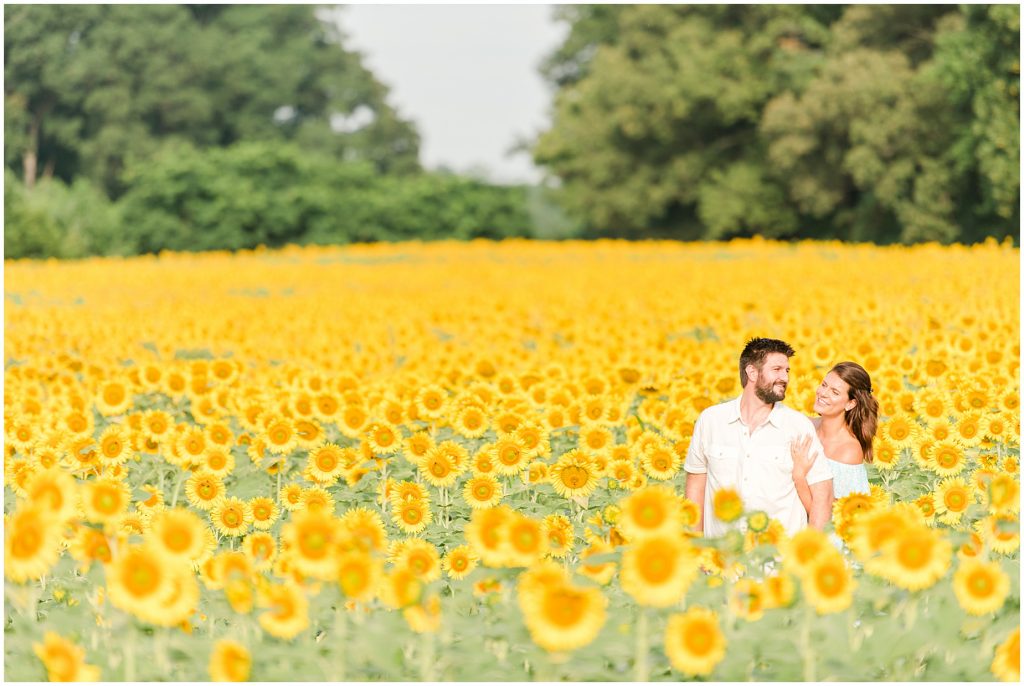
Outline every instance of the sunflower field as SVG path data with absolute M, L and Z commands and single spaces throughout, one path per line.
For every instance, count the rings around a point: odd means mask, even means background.
M 820 242 L 776 243 L 755 239 L 724 243 L 530 242 L 408 243 L 5 264 L 4 476 L 5 670 L 7 680 L 528 680 L 904 681 L 1019 680 L 1019 258 L 1010 245 L 883 247 Z M 786 536 L 780 524 L 728 497 L 707 505 L 736 525 L 724 538 L 706 539 L 693 529 L 697 508 L 683 497 L 683 459 L 700 410 L 739 395 L 738 356 L 747 338 L 780 337 L 796 347 L 786 404 L 811 415 L 815 388 L 833 363 L 852 359 L 870 371 L 881 409 L 870 492 L 837 500 L 830 530 Z

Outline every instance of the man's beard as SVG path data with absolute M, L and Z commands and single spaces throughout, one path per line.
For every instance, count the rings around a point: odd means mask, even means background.
M 781 393 L 774 392 L 774 384 L 769 384 L 761 385 L 760 379 L 755 385 L 755 393 L 757 397 L 767 404 L 772 404 L 784 400 L 785 396 L 786 385 L 784 383 Z

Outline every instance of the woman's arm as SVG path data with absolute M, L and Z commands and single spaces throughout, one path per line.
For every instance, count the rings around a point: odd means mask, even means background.
M 818 454 L 809 455 L 812 438 L 808 436 L 791 443 L 791 453 L 793 460 L 793 470 L 792 474 L 795 487 L 801 502 L 809 516 L 812 510 L 813 498 L 810 487 L 807 482 L 807 475 L 811 467 L 816 460 Z

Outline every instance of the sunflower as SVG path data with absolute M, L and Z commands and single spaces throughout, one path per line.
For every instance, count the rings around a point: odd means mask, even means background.
M 987 562 L 974 558 L 962 560 L 953 577 L 953 589 L 959 604 L 970 615 L 983 615 L 996 611 L 1003 606 L 1004 601 L 1009 592 L 1010 579 L 997 562 Z
M 235 682 L 248 681 L 252 665 L 252 659 L 250 653 L 242 644 L 230 639 L 220 639 L 214 644 L 209 663 L 209 673 L 212 682 Z
M 131 439 L 129 431 L 123 426 L 118 424 L 112 424 L 104 429 L 98 440 L 99 445 L 97 455 L 101 464 L 105 466 L 112 466 L 122 464 L 132 457 Z
M 747 577 L 738 579 L 733 585 L 729 593 L 728 604 L 735 615 L 749 622 L 757 621 L 762 618 L 766 605 L 766 593 L 761 583 L 756 580 Z
M 111 524 L 127 511 L 130 500 L 130 496 L 128 488 L 124 482 L 109 478 L 101 478 L 84 485 L 81 495 L 83 514 L 86 520 L 104 524 Z
M 259 625 L 270 635 L 286 640 L 290 640 L 309 627 L 308 600 L 303 590 L 296 584 L 287 582 L 282 585 L 272 585 L 260 586 L 258 594 L 258 605 L 269 609 L 258 617 Z
M 60 554 L 58 545 L 60 537 L 59 522 L 55 520 L 49 512 L 33 506 L 23 506 L 12 514 L 5 517 L 5 554 L 4 565 L 5 577 L 15 582 L 37 579 L 47 572 L 56 562 Z
M 383 574 L 383 567 L 380 561 L 367 552 L 361 551 L 349 551 L 339 555 L 337 559 L 337 580 L 342 592 L 350 601 L 369 602 L 375 597 Z
M 528 567 L 544 556 L 547 550 L 547 539 L 544 535 L 542 523 L 514 511 L 505 528 L 505 554 L 504 558 L 506 566 L 521 567 Z
M 1003 682 L 1020 682 L 1020 627 L 1017 627 L 1007 638 L 1004 642 L 996 648 L 990 669 L 993 674 Z
M 458 478 L 460 472 L 447 452 L 438 446 L 429 450 L 419 463 L 418 470 L 426 481 L 437 488 L 446 488 L 453 485 Z
M 280 493 L 279 501 L 281 505 L 286 511 L 293 512 L 301 508 L 303 504 L 304 488 L 298 483 L 290 483 L 283 487 Z
M 763 583 L 763 588 L 765 595 L 765 609 L 784 608 L 791 606 L 795 598 L 795 585 L 792 577 L 787 574 L 778 574 L 780 575 L 770 576 L 765 579 Z
M 33 651 L 46 668 L 48 680 L 54 682 L 91 682 L 98 681 L 100 676 L 100 668 L 85 663 L 85 650 L 66 639 L 51 631 L 46 631 L 43 638 L 43 643 L 33 643 Z
M 883 545 L 882 556 L 865 561 L 865 568 L 868 572 L 884 578 L 901 588 L 913 591 L 927 588 L 935 584 L 948 570 L 952 555 L 952 545 L 933 529 L 921 526 L 906 527 Z
M 108 565 L 106 571 L 106 582 L 109 598 L 114 605 L 144 621 L 167 627 L 167 618 L 163 611 L 163 602 L 173 593 L 172 578 L 172 567 L 166 565 L 163 557 L 150 545 L 129 546 Z
M 578 435 L 578 448 L 588 453 L 595 454 L 610 449 L 614 442 L 614 435 L 610 429 L 601 425 L 591 425 L 586 427 L 582 427 Z
M 971 412 L 960 415 L 954 427 L 956 438 L 964 445 L 968 447 L 975 447 L 981 444 L 984 437 L 984 427 L 981 416 L 975 412 Z
M 523 423 L 514 433 L 515 438 L 522 444 L 528 456 L 532 458 L 542 457 L 546 457 L 550 455 L 550 443 L 548 433 L 539 423 Z
M 538 459 L 530 462 L 527 468 L 520 475 L 523 482 L 529 485 L 547 483 L 550 476 L 549 464 Z
M 830 614 L 847 609 L 852 603 L 854 590 L 857 585 L 841 554 L 834 549 L 817 557 L 801 575 L 803 592 L 809 604 L 820 614 Z
M 783 556 L 783 561 L 786 568 L 799 576 L 809 572 L 816 560 L 831 550 L 832 546 L 825 534 L 810 526 L 799 531 L 780 545 Z
M 247 535 L 242 539 L 241 550 L 250 560 L 254 569 L 258 571 L 266 571 L 270 569 L 277 555 L 277 543 L 274 536 L 264 531 L 258 531 Z
M 369 424 L 369 415 L 363 407 L 357 404 L 347 404 L 341 412 L 340 421 L 336 422 L 339 429 L 346 437 L 353 439 L 359 438 L 364 432 Z
M 606 618 L 607 600 L 597 588 L 580 588 L 566 581 L 547 584 L 538 584 L 519 588 L 520 604 L 523 610 L 525 623 L 534 642 L 550 652 L 558 652 L 575 650 L 591 643 L 601 630 Z
M 889 441 L 880 437 L 875 437 L 873 444 L 873 463 L 876 469 L 880 471 L 887 471 L 893 469 L 898 463 L 902 454 L 902 450 L 897 448 Z
M 196 514 L 184 508 L 178 507 L 157 512 L 152 518 L 148 538 L 153 543 L 153 550 L 165 556 L 171 563 L 194 562 L 201 556 L 205 547 L 204 530 L 206 526 Z
M 562 456 L 550 470 L 549 479 L 556 493 L 565 498 L 587 497 L 597 489 L 598 479 L 589 460 L 577 450 L 570 450 Z
M 69 546 L 69 552 L 72 557 L 79 562 L 79 570 L 83 573 L 87 573 L 93 561 L 97 561 L 103 564 L 109 563 L 112 559 L 112 555 L 110 541 L 103 531 L 86 526 L 80 526 L 76 532 Z M 7 564 L 9 565 L 11 559 L 8 553 Z
M 695 556 L 686 544 L 675 535 L 644 537 L 632 545 L 622 556 L 620 575 L 622 588 L 640 605 L 656 607 L 667 607 L 679 601 L 685 594 L 687 589 L 696 576 L 698 569 Z
M 990 513 L 999 515 L 1020 512 L 1020 486 L 1016 479 L 1007 473 L 998 473 L 988 480 L 981 492 L 984 502 Z
M 149 484 L 143 484 L 136 493 L 141 492 L 147 494 L 147 497 L 139 499 L 135 501 L 135 507 L 137 511 L 145 516 L 149 517 L 165 509 L 164 493 L 156 486 Z
M 252 524 L 255 529 L 262 531 L 266 531 L 270 529 L 276 521 L 280 514 L 280 510 L 277 504 L 272 498 L 266 497 L 255 497 L 249 501 L 248 505 L 252 516 Z
M 284 416 L 271 417 L 266 424 L 261 436 L 265 441 L 268 450 L 278 455 L 285 455 L 293 451 L 298 442 L 298 435 L 293 422 Z
M 492 446 L 495 468 L 498 474 L 507 475 L 516 475 L 528 465 L 529 457 L 525 447 L 519 438 L 514 433 L 500 437 Z
M 242 536 L 248 531 L 253 519 L 251 510 L 247 502 L 236 497 L 220 499 L 210 510 L 210 517 L 215 529 L 223 536 Z
M 479 558 L 468 545 L 460 545 L 450 550 L 445 556 L 442 561 L 442 567 L 445 573 L 453 580 L 459 580 L 463 579 L 467 576 L 476 568 Z
M 402 446 L 402 437 L 398 430 L 394 427 L 386 423 L 377 423 L 370 426 L 366 431 L 366 441 L 375 456 L 385 456 L 396 452 L 400 450 Z
M 188 427 L 177 436 L 177 449 L 182 463 L 186 464 L 190 463 L 201 464 L 203 455 L 207 447 L 208 442 L 205 433 L 202 428 L 195 426 Z
M 670 615 L 665 633 L 665 651 L 673 667 L 687 676 L 708 676 L 724 658 L 726 650 L 726 640 L 720 628 L 716 613 L 701 607 L 695 607 L 682 614 Z
M 385 525 L 379 514 L 364 507 L 358 507 L 346 511 L 338 520 L 338 525 L 343 534 L 343 539 L 347 547 L 369 552 L 385 550 L 387 544 L 387 537 Z
M 300 509 L 304 509 L 308 511 L 321 511 L 328 514 L 333 514 L 335 507 L 335 501 L 333 495 L 323 487 L 319 486 L 312 486 L 303 490 L 301 500 L 301 505 Z
M 671 480 L 678 472 L 682 461 L 675 451 L 664 445 L 650 448 L 644 452 L 641 458 L 641 465 L 649 478 L 663 481 Z
M 897 449 L 912 446 L 920 436 L 921 432 L 919 426 L 911 415 L 903 412 L 899 412 L 880 425 L 879 432 L 880 437 L 886 439 Z
M 961 478 L 948 478 L 938 484 L 935 495 L 936 499 L 936 513 L 939 521 L 948 525 L 957 525 L 969 506 L 975 502 L 976 496 L 974 488 L 969 485 Z
M 213 446 L 209 446 L 204 453 L 201 459 L 199 469 L 204 470 L 221 478 L 228 476 L 235 469 L 235 458 L 229 451 L 221 447 Z
M 574 533 L 571 521 L 563 515 L 553 514 L 545 517 L 542 522 L 543 532 L 547 540 L 548 554 L 553 557 L 565 557 L 567 553 L 572 552 L 574 541 Z
M 225 496 L 226 490 L 222 480 L 214 474 L 196 472 L 186 482 L 186 498 L 192 506 L 200 510 L 209 511 Z
M 114 379 L 101 384 L 94 399 L 95 408 L 105 416 L 112 416 L 125 413 L 132 405 L 133 399 L 129 385 L 125 380 Z
M 929 455 L 928 463 L 932 471 L 942 477 L 954 476 L 962 471 L 966 464 L 966 457 L 962 448 L 952 441 L 943 441 L 934 445 Z
M 403 569 L 409 571 L 420 581 L 425 584 L 429 583 L 439 578 L 441 573 L 441 562 L 439 553 L 433 545 L 422 539 L 410 538 L 394 544 L 391 557 L 396 569 Z
M 892 506 L 866 512 L 858 519 L 849 542 L 851 548 L 862 561 L 868 559 L 881 550 L 884 544 L 907 527 L 926 524 L 925 517 L 919 508 L 910 503 L 898 503 Z
M 744 511 L 744 505 L 739 493 L 734 489 L 725 487 L 715 491 L 712 502 L 712 507 L 715 517 L 721 521 L 727 523 L 735 521 L 741 517 Z
M 411 435 L 405 439 L 404 444 L 403 457 L 409 462 L 416 465 L 436 443 L 427 431 L 419 431 Z
M 418 499 L 408 499 L 393 504 L 392 520 L 405 534 L 420 534 L 432 520 L 432 514 L 427 501 Z
M 632 480 L 636 473 L 636 469 L 631 457 L 623 459 L 614 459 L 610 462 L 606 471 L 608 475 L 612 480 L 609 485 L 613 487 L 617 486 L 625 488 Z
M 502 497 L 502 486 L 494 476 L 488 475 L 481 475 L 470 478 L 466 481 L 462 492 L 463 498 L 472 509 L 482 509 L 492 507 L 498 504 Z
M 682 529 L 682 511 L 677 496 L 671 488 L 659 485 L 643 488 L 622 499 L 618 504 L 620 511 L 616 525 L 628 539 L 634 539 L 651 536 L 673 535 Z
M 445 413 L 447 402 L 447 395 L 442 387 L 436 384 L 430 384 L 420 389 L 416 395 L 415 402 L 418 414 L 422 417 L 428 420 L 435 420 L 441 417 Z
M 929 423 L 927 431 L 927 436 L 936 443 L 951 440 L 955 434 L 953 424 L 946 419 L 939 419 Z
M 983 432 L 986 437 L 994 441 L 1000 441 L 1004 439 L 1009 430 L 1007 423 L 1003 418 L 997 414 L 989 415 L 987 420 L 983 423 Z
M 513 512 L 506 504 L 491 508 L 471 511 L 470 521 L 465 528 L 465 538 L 483 564 L 493 567 L 502 567 L 505 563 L 505 544 L 507 525 L 512 517 Z
M 57 468 L 49 468 L 30 474 L 25 481 L 26 500 L 57 522 L 63 523 L 74 517 L 79 496 L 79 490 L 76 480 L 64 470 Z
M 282 527 L 281 536 L 282 546 L 292 553 L 296 569 L 303 575 L 322 580 L 329 580 L 336 570 L 337 562 L 335 552 L 339 532 L 336 519 L 328 513 L 317 511 L 303 511 L 294 513 L 293 519 Z

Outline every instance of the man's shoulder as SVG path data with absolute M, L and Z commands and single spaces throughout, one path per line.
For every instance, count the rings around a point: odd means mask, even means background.
M 790 407 L 779 401 L 775 406 L 775 411 L 785 425 L 803 430 L 807 430 L 814 431 L 814 426 L 812 420 L 806 415 L 801 412 Z
M 729 417 L 739 412 L 736 407 L 739 401 L 736 397 L 710 406 L 706 408 L 701 412 L 700 417 L 708 421 L 713 421 L 717 419 Z

